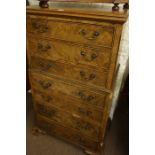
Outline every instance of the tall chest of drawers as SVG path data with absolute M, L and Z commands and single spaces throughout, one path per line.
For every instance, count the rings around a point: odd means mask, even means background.
M 103 145 L 107 122 L 111 105 L 116 68 L 116 64 L 117 58 L 123 23 L 126 21 L 127 16 L 127 12 L 125 11 L 112 12 L 111 10 L 87 10 L 67 8 L 52 8 L 43 9 L 34 6 L 32 7 L 27 7 L 27 52 L 29 67 L 29 74 L 37 125 L 48 133 L 66 140 L 93 152 L 99 151 Z

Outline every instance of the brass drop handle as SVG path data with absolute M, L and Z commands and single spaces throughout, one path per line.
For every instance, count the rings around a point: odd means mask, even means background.
M 47 27 L 46 23 L 36 22 L 38 21 L 32 21 L 32 27 L 38 31 L 36 32 L 43 33 L 48 32 L 48 25 Z
M 83 115 L 88 116 L 92 115 L 92 112 L 86 109 L 84 109 L 80 107 L 78 109 L 79 113 L 81 113 Z
M 53 100 L 53 97 L 51 96 L 46 96 L 43 94 L 41 94 L 41 97 L 47 102 L 49 102 Z
M 50 48 L 51 50 L 51 46 L 52 45 L 48 44 L 45 46 L 42 45 L 44 44 L 38 43 L 38 47 L 37 45 L 39 51 L 45 52 L 49 50 Z
M 98 31 L 92 32 L 90 36 L 89 34 L 91 33 L 87 33 L 87 30 L 83 29 L 82 28 L 79 32 L 79 34 L 83 36 L 85 39 L 92 40 L 97 38 L 100 34 Z
M 82 76 L 84 79 L 85 75 L 85 72 L 84 71 L 80 71 L 81 78 Z
M 80 52 L 81 56 L 85 56 L 87 54 L 83 51 Z
M 94 37 L 97 37 L 101 34 L 99 32 L 95 31 L 93 34 Z
M 91 80 L 95 79 L 96 75 L 92 73 L 91 75 L 90 73 L 89 80 Z
M 50 96 L 47 96 L 47 98 L 45 100 L 48 102 L 52 101 L 54 99 Z
M 96 75 L 93 73 L 91 74 L 87 77 L 85 72 L 84 71 L 80 71 L 80 75 L 82 79 L 83 78 L 85 80 L 91 80 L 95 79 Z
M 48 26 L 46 25 L 42 25 L 40 31 L 41 33 L 45 33 L 48 32 Z
M 87 56 L 86 52 L 82 50 L 81 53 L 80 51 L 81 56 L 86 58 L 86 60 L 92 61 L 98 57 L 99 56 L 95 53 L 90 54 L 92 55 Z
M 52 117 L 56 115 L 56 110 L 52 109 L 50 109 L 41 104 L 38 104 L 38 111 L 39 113 L 44 115 L 48 117 Z
M 51 82 L 47 82 L 40 80 L 39 83 L 43 89 L 47 89 L 52 86 Z
M 95 97 L 90 95 L 91 96 L 88 96 L 87 100 L 89 101 L 93 101 L 91 100 L 95 99 Z
M 78 94 L 82 100 L 87 100 L 87 97 L 81 90 Z
M 35 21 L 33 22 L 32 23 L 33 28 L 38 29 L 40 28 L 40 23 Z
M 93 101 L 91 100 L 95 99 L 95 97 L 91 95 L 88 96 L 83 93 L 85 92 L 79 91 L 78 95 L 79 95 L 82 100 L 87 101 Z
M 51 68 L 52 66 L 52 64 L 50 63 L 46 63 L 48 64 L 41 62 L 38 63 L 40 67 L 44 70 L 47 70 Z
M 93 60 L 97 58 L 99 56 L 95 53 L 94 52 L 91 56 L 91 60 Z
M 81 29 L 79 33 L 84 36 L 86 35 L 86 33 L 85 29 L 82 29 L 82 31 Z

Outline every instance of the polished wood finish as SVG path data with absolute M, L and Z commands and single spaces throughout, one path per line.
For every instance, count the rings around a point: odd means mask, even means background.
M 94 108 L 94 107 L 89 104 L 84 104 L 77 102 L 79 101 L 70 96 L 67 96 L 62 94 L 61 95 L 64 100 L 64 101 L 61 100 L 60 95 L 61 94 L 52 93 L 46 93 L 43 91 L 34 90 L 34 96 L 33 96 L 35 101 L 38 102 L 54 106 L 54 107 L 58 107 L 59 109 L 63 109 L 63 110 L 68 112 L 69 114 L 72 111 L 74 111 L 73 115 L 77 115 L 76 116 L 85 118 L 85 119 L 94 121 L 100 123 L 102 120 L 103 113 L 101 109 Z
M 43 59 L 38 57 L 31 57 L 31 68 L 47 72 L 50 74 L 54 74 L 58 76 L 61 76 L 67 79 L 79 81 L 77 82 L 83 82 L 86 84 L 99 86 L 106 87 L 106 83 L 108 75 L 108 73 L 102 69 L 98 70 L 91 68 L 91 67 L 89 68 L 85 66 L 84 67 L 81 65 L 76 65 L 68 64 L 52 61 L 47 59 Z M 99 76 L 102 74 L 104 76 Z
M 88 44 L 100 44 L 103 46 L 107 47 L 111 47 L 113 42 L 112 42 L 114 30 L 114 28 L 109 25 L 102 23 L 102 25 L 94 25 L 78 23 L 79 24 L 72 22 L 74 21 L 66 21 L 55 19 L 49 17 L 48 19 L 45 17 L 36 18 L 35 16 L 30 16 L 28 20 L 28 31 L 33 34 L 38 36 L 45 37 L 55 38 L 60 40 L 64 40 L 81 43 Z M 71 36 L 69 37 L 68 38 L 68 33 Z M 62 28 L 63 26 L 63 30 Z
M 104 143 L 104 139 L 112 98 L 114 80 L 116 72 L 116 64 L 120 39 L 122 30 L 122 25 L 126 20 L 128 15 L 127 11 L 120 10 L 116 12 L 111 10 L 90 10 L 66 8 L 46 8 L 42 9 L 38 7 L 27 7 L 27 52 L 29 69 L 30 85 L 31 85 L 34 107 L 36 114 L 36 122 L 40 128 L 44 130 L 48 133 L 61 138 L 78 145 L 86 150 L 87 153 L 94 152 L 100 152 Z
M 77 100 L 78 100 L 79 103 L 99 107 L 104 107 L 104 102 L 106 97 L 109 93 L 110 92 L 106 92 L 93 88 L 95 87 L 83 87 L 83 85 L 76 84 L 70 81 L 69 82 L 71 83 L 68 83 L 68 80 L 61 79 L 57 76 L 55 77 L 54 75 L 49 77 L 42 73 L 42 74 L 36 72 L 32 72 L 30 73 L 31 81 L 31 86 L 34 88 L 32 89 L 44 91 L 44 93 L 54 93 L 55 96 L 56 94 L 60 97 L 63 93 L 65 96 L 70 96 Z
M 93 150 L 97 150 L 98 144 L 98 142 L 97 142 L 78 132 L 73 129 L 63 126 L 63 124 L 61 125 L 52 121 L 47 118 L 43 116 L 37 115 L 37 123 L 40 128 L 45 129 L 46 129 L 47 133 L 51 134 L 52 135 L 60 138 L 72 143 L 78 145 L 83 148 L 92 148 Z
M 124 23 L 126 20 L 128 16 L 128 10 L 119 9 L 121 10 L 114 12 L 113 12 L 111 8 L 107 7 L 103 7 L 103 9 L 99 8 L 82 8 L 76 7 L 78 8 L 63 7 L 60 8 L 56 7 L 45 8 L 43 9 L 38 6 L 28 6 L 27 13 L 30 14 L 32 18 L 34 17 L 35 19 L 35 16 L 32 16 L 33 15 L 42 15 L 38 17 L 40 21 L 41 16 L 44 19 L 43 15 L 47 15 L 51 18 L 49 19 L 63 20 L 64 22 L 64 17 L 66 22 L 70 21 L 73 22 L 73 21 L 83 23 L 97 24 L 99 23 L 96 21 L 101 21 L 100 25 L 101 24 L 103 23 L 105 26 L 105 23 L 108 27 L 109 23 L 111 26 L 112 24 L 108 22 L 111 22 Z M 29 22 L 29 18 L 27 18 L 27 26 L 28 28 L 30 24 Z M 71 18 L 65 18 L 69 16 Z
M 75 113 L 70 114 L 65 111 L 59 109 L 51 106 L 45 105 L 42 103 L 35 102 L 36 104 L 36 112 L 41 115 L 59 124 L 63 124 L 63 125 L 72 129 L 72 127 L 75 131 L 85 135 L 97 141 L 98 141 L 99 137 L 98 137 L 99 135 L 100 125 L 94 122 L 92 122 L 89 120 L 83 119 L 79 116 L 74 114 Z
M 31 36 L 31 40 L 29 40 L 29 45 L 31 49 L 31 55 L 51 60 L 58 61 L 64 63 L 71 63 L 75 65 L 81 64 L 94 67 L 102 68 L 106 70 L 110 69 L 109 68 L 110 60 L 112 54 L 111 49 L 102 47 L 95 47 L 91 45 L 77 44 L 64 41 L 54 40 L 55 39 L 50 40 L 40 39 L 38 38 L 37 40 Z

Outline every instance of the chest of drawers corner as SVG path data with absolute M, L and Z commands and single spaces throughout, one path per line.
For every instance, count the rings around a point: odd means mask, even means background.
M 36 117 L 36 121 L 39 127 L 51 134 L 66 140 L 80 146 L 85 149 L 96 151 L 100 149 L 103 145 L 107 122 L 108 117 L 111 104 L 113 83 L 115 76 L 115 71 L 119 45 L 123 23 L 125 22 L 125 17 L 120 16 L 108 17 L 107 16 L 89 15 L 83 14 L 82 16 L 76 12 L 75 14 L 71 13 L 63 14 L 59 12 L 50 10 L 30 7 L 31 8 L 27 8 L 27 52 L 29 68 L 29 74 Z

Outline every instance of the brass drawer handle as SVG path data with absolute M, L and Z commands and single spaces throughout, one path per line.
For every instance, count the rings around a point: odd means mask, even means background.
M 81 56 L 86 56 L 86 53 L 83 51 L 80 52 Z
M 37 90 L 35 90 L 35 93 L 39 95 L 41 98 L 47 102 L 49 102 L 53 100 L 53 97 L 52 96 L 46 95 L 43 93 Z
M 86 29 L 81 29 L 80 32 L 81 35 L 85 36 L 87 34 L 85 30 Z
M 92 61 L 98 57 L 99 56 L 95 53 L 92 53 L 90 56 L 85 53 L 87 52 L 84 51 L 82 51 L 80 52 L 81 56 L 82 56 L 86 58 L 86 60 Z
M 35 21 L 32 22 L 32 27 L 36 29 L 39 29 L 40 27 L 40 23 Z
M 42 99 L 46 101 L 46 102 L 50 102 L 54 99 L 53 98 L 52 96 L 46 96 L 43 94 L 41 94 Z
M 39 22 L 35 21 L 32 21 L 32 27 L 37 30 L 37 32 L 41 33 L 45 33 L 48 32 L 48 26 L 44 23 Z
M 95 79 L 96 75 L 92 73 L 91 75 L 90 73 L 89 80 L 91 80 Z
M 92 112 L 86 109 L 79 107 L 78 110 L 80 114 L 90 117 L 88 116 L 92 115 Z
M 97 54 L 93 53 L 91 56 L 91 60 L 93 60 L 97 58 L 99 56 Z
M 49 102 L 53 100 L 54 99 L 50 96 L 47 96 L 45 99 L 45 101 Z
M 48 32 L 48 27 L 46 25 L 42 25 L 40 29 L 40 33 L 44 33 Z
M 43 89 L 47 89 L 52 86 L 51 82 L 47 82 L 40 80 L 39 83 Z
M 94 37 L 97 37 L 101 34 L 99 32 L 95 31 L 93 34 Z
M 41 60 L 39 63 L 38 61 L 38 64 L 42 69 L 46 71 L 47 70 L 49 70 L 52 66 L 52 64 L 51 63 L 47 63 L 47 64 L 42 62 Z
M 39 113 L 44 115 L 48 117 L 54 117 L 56 114 L 56 110 L 52 109 L 50 109 L 41 104 L 38 104 L 37 108 Z
M 87 101 L 91 101 L 95 99 L 95 96 L 89 95 L 88 96 L 85 94 L 83 93 L 85 92 L 79 91 L 78 95 L 79 95 L 82 100 Z
M 85 80 L 91 80 L 95 79 L 96 75 L 93 73 L 91 74 L 87 77 L 85 72 L 84 71 L 80 71 L 80 75 L 82 79 L 83 78 Z
M 82 29 L 79 31 L 79 34 L 83 36 L 85 39 L 92 40 L 96 39 L 100 34 L 98 31 L 92 32 L 90 36 L 90 32 L 86 31 L 88 30 Z
M 51 45 L 48 44 L 45 46 L 42 45 L 44 44 L 38 43 L 38 47 L 37 45 L 39 51 L 45 52 L 49 50 L 50 48 L 51 50 Z

